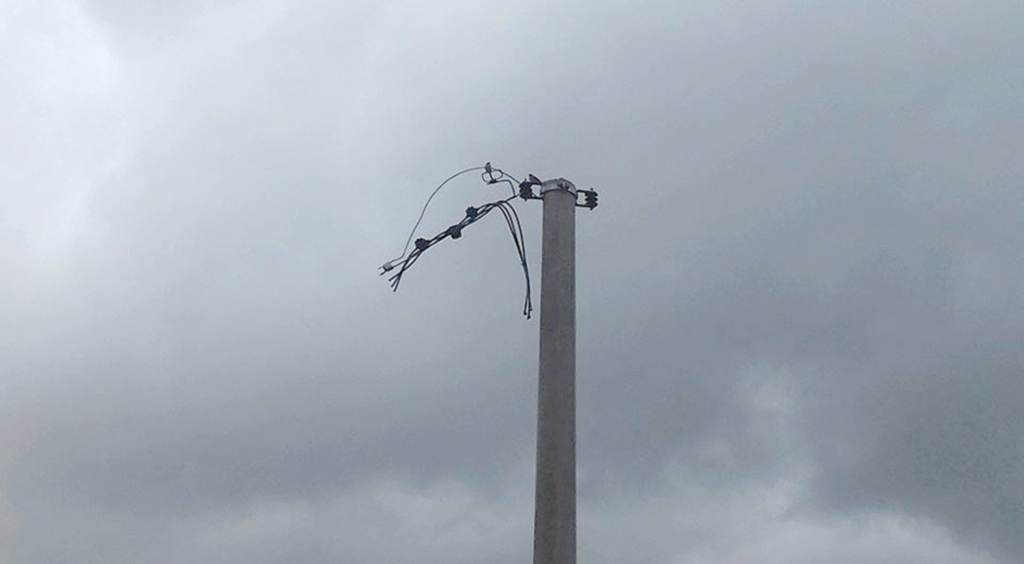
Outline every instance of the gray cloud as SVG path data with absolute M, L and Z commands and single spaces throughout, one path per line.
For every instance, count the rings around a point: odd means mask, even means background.
M 4 45 L 2 162 L 4 189 L 0 323 L 0 554 L 15 562 L 521 561 L 530 557 L 536 325 L 518 318 L 521 281 L 510 243 L 497 222 L 476 224 L 468 237 L 431 251 L 393 295 L 373 268 L 396 253 L 429 190 L 453 170 L 490 160 L 517 174 L 564 176 L 601 191 L 601 208 L 579 215 L 580 558 L 598 562 L 831 561 L 987 563 L 1020 561 L 1021 473 L 1021 199 L 1020 25 L 1024 11 L 1013 2 L 837 5 L 781 1 L 755 6 L 734 2 L 485 6 L 455 2 L 445 6 L 296 3 L 83 3 L 15 5 Z M 438 196 L 423 223 L 429 233 L 500 191 L 467 181 Z M 538 283 L 540 207 L 520 206 Z

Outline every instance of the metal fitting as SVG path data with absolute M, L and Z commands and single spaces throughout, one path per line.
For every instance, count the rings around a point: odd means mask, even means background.
M 563 178 L 559 178 L 542 182 L 540 192 L 542 196 L 547 192 L 559 190 L 568 192 L 575 197 L 577 194 L 577 189 L 573 183 Z

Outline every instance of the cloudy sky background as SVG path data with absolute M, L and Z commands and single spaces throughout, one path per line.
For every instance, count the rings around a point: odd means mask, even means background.
M 519 563 L 531 561 L 537 322 L 520 318 L 522 276 L 499 217 L 476 223 L 466 237 L 430 250 L 394 295 L 374 269 L 398 252 L 426 196 L 448 174 L 489 160 L 517 175 L 562 176 L 601 192 L 601 208 L 578 215 L 578 414 L 580 563 L 1006 564 L 1024 561 L 1024 190 L 1024 6 L 1019 0 L 582 2 L 332 2 L 325 0 L 1 0 L 0 19 L 0 561 L 15 563 Z M 421 229 L 430 235 L 503 192 L 468 177 L 436 197 Z M 539 203 L 519 204 L 537 285 L 539 281 Z

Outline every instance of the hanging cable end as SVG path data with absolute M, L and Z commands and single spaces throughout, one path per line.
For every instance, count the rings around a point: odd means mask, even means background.
M 395 266 L 392 261 L 388 261 L 379 267 L 380 271 L 380 276 L 392 270 L 396 267 Z

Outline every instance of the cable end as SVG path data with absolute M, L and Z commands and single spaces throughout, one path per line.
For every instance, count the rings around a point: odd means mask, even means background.
M 394 269 L 395 267 L 392 261 L 388 261 L 378 268 L 382 271 L 378 274 L 382 275 Z

